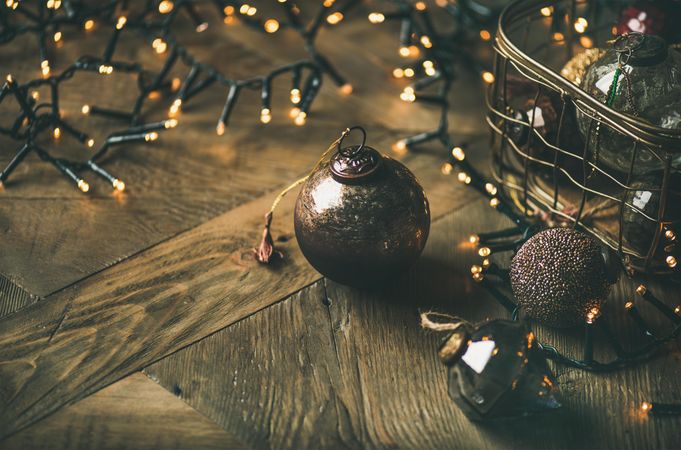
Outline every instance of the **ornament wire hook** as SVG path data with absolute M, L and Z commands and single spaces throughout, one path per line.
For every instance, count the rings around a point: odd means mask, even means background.
M 338 152 L 342 155 L 346 157 L 351 157 L 357 154 L 364 148 L 366 141 L 367 135 L 366 130 L 362 127 L 357 125 L 352 127 L 348 128 L 343 132 L 337 144 Z M 359 146 L 355 147 L 342 148 L 341 145 L 346 136 L 354 130 L 360 130 L 363 136 L 361 144 Z

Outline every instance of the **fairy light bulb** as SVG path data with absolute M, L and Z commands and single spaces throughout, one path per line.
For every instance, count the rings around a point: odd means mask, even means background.
M 174 2 L 169 0 L 164 0 L 159 3 L 158 8 L 159 13 L 163 14 L 167 14 L 171 12 L 174 8 Z
M 164 127 L 167 129 L 171 129 L 177 127 L 178 123 L 179 123 L 177 119 L 172 118 L 167 120 L 164 123 Z
M 368 15 L 368 19 L 370 23 L 374 24 L 378 24 L 384 22 L 385 20 L 385 15 L 379 12 L 373 12 Z
M 472 265 L 470 269 L 472 275 L 473 274 L 482 273 L 483 269 L 480 265 Z
M 446 162 L 441 165 L 441 173 L 444 175 L 450 175 L 452 172 L 454 167 L 453 166 L 451 163 Z
M 399 54 L 400 56 L 405 58 L 409 56 L 410 54 L 410 52 L 409 47 L 405 46 L 401 46 L 399 49 Z
M 335 0 L 324 0 L 323 5 L 324 7 L 329 8 L 335 3 Z
M 458 161 L 463 161 L 465 158 L 465 153 L 461 147 L 457 146 L 452 149 L 451 153 L 454 158 Z
M 426 3 L 422 1 L 419 1 L 414 4 L 415 9 L 419 11 L 423 11 L 427 9 L 427 7 Z
M 95 24 L 95 22 L 93 19 L 89 19 L 84 22 L 83 27 L 85 31 L 90 31 L 94 28 Z
M 274 33 L 279 30 L 280 26 L 279 22 L 275 19 L 268 19 L 264 24 L 264 28 L 267 33 Z
M 298 104 L 301 100 L 301 93 L 299 89 L 295 88 L 292 88 L 290 92 L 290 99 L 293 104 Z M 296 114 L 297 116 L 297 111 Z
M 178 114 L 180 112 L 182 104 L 182 100 L 180 99 L 176 99 L 172 104 L 169 109 L 169 113 L 171 117 Z
M 165 52 L 167 49 L 167 43 L 161 38 L 157 38 L 152 41 L 152 47 L 155 51 L 157 54 L 161 54 Z
M 144 138 L 145 140 L 145 141 L 149 142 L 157 140 L 159 136 L 157 132 L 152 132 L 145 134 Z
M 491 249 L 488 247 L 481 247 L 478 251 L 479 256 L 483 257 L 487 257 L 491 255 Z
M 482 78 L 485 83 L 490 84 L 494 83 L 495 79 L 494 75 L 490 72 L 488 71 L 484 71 L 482 74 Z
M 158 100 L 160 97 L 160 92 L 157 90 L 155 90 L 150 92 L 149 93 L 147 97 L 147 98 L 151 100 Z
M 270 123 L 272 118 L 270 109 L 268 108 L 262 108 L 261 110 L 260 119 L 263 124 L 266 124 Z
M 289 112 L 289 117 L 293 119 L 295 119 L 298 115 L 300 113 L 300 109 L 297 107 L 293 107 Z
M 47 77 L 50 75 L 50 71 L 51 69 L 49 65 L 49 61 L 45 60 L 41 62 L 41 72 L 43 76 L 43 77 Z
M 472 276 L 473 280 L 479 283 L 480 282 L 484 280 L 484 275 L 480 272 L 478 273 L 473 273 Z
M 115 27 L 117 30 L 121 30 L 124 27 L 127 22 L 127 17 L 123 16 L 119 16 L 121 17 L 118 17 Z
M 650 402 L 645 401 L 641 403 L 640 408 L 642 412 L 647 414 L 651 410 L 653 406 Z
M 627 301 L 624 306 L 626 310 L 630 310 L 634 307 L 634 303 L 631 301 Z
M 673 230 L 668 229 L 668 230 L 665 231 L 665 238 L 670 241 L 674 241 L 676 238 L 676 236 Z
M 220 136 L 224 135 L 225 131 L 225 126 L 223 122 L 219 122 L 217 126 L 216 127 L 216 132 L 218 136 Z
M 581 34 L 585 32 L 588 26 L 588 22 L 584 17 L 580 17 L 574 22 L 573 26 L 576 32 Z
M 225 15 L 229 16 L 235 13 L 235 7 L 231 5 L 229 5 L 224 7 L 223 11 Z
M 55 127 L 53 131 L 53 138 L 56 139 L 60 139 L 61 135 L 61 130 L 59 127 Z
M 420 48 L 415 45 L 410 45 L 408 48 L 409 52 L 409 56 L 416 57 L 420 54 Z
M 354 89 L 352 85 L 348 83 L 346 83 L 340 87 L 340 92 L 344 95 L 348 95 L 352 94 L 353 90 Z
M 432 66 L 425 68 L 425 71 L 426 75 L 430 76 L 434 76 L 437 73 L 434 67 Z
M 647 293 L 647 289 L 645 285 L 641 284 L 636 289 L 636 293 L 640 296 L 642 296 L 646 294 Z
M 113 72 L 113 68 L 111 65 L 107 65 L 103 64 L 99 66 L 99 73 L 101 74 L 108 75 L 112 73 Z
M 6 0 L 5 4 L 6 4 L 7 7 L 12 9 L 14 10 L 19 6 L 19 2 L 16 0 Z
M 545 17 L 549 17 L 552 15 L 553 11 L 553 7 L 552 6 L 548 6 L 540 9 L 540 11 L 541 15 Z
M 552 36 L 552 39 L 556 42 L 560 42 L 564 40 L 564 36 L 563 33 L 559 32 L 554 32 Z
M 337 24 L 343 20 L 344 16 L 341 12 L 337 11 L 327 16 L 327 23 L 332 24 L 330 25 L 335 25 Z
M 246 3 L 245 3 L 240 6 L 239 11 L 241 14 L 246 15 L 248 12 L 250 7 L 251 6 Z
M 675 314 L 680 315 L 681 315 L 681 306 L 676 306 L 673 311 L 674 311 Z
M 410 78 L 414 77 L 415 73 L 414 69 L 412 68 L 407 68 L 405 69 L 404 70 L 404 75 L 406 78 Z
M 673 268 L 677 266 L 678 262 L 676 257 L 672 255 L 668 255 L 665 260 L 666 264 L 671 268 Z
M 489 203 L 492 208 L 496 208 L 499 206 L 500 202 L 498 198 L 495 197 L 491 199 Z
M 480 38 L 484 41 L 489 41 L 491 38 L 491 34 L 488 30 L 484 29 L 481 29 L 479 33 Z
M 112 182 L 113 187 L 116 191 L 120 192 L 124 191 L 126 186 L 124 182 L 122 180 L 118 179 L 114 179 Z
M 485 185 L 485 189 L 487 193 L 493 196 L 497 194 L 498 191 L 496 186 L 491 183 L 486 183 Z
M 579 40 L 581 46 L 587 49 L 588 49 L 592 48 L 594 44 L 592 38 L 588 36 L 581 36 Z
M 31 93 L 31 97 L 35 100 L 39 100 L 40 96 L 40 95 L 39 91 L 34 91 Z
M 403 69 L 401 68 L 395 68 L 392 72 L 393 77 L 398 78 L 403 78 L 405 74 Z
M 432 42 L 428 35 L 422 35 L 420 39 L 421 44 L 427 49 L 432 48 Z
M 400 99 L 407 102 L 413 102 L 416 100 L 416 96 L 413 88 L 409 86 L 407 86 L 400 95 Z
M 297 114 L 297 115 L 294 120 L 295 125 L 300 126 L 302 126 L 306 124 L 307 113 L 303 111 L 302 111 Z
M 457 176 L 458 181 L 462 183 L 465 183 L 465 181 L 468 176 L 468 174 L 467 173 L 462 171 L 463 172 L 459 172 Z
M 94 139 L 91 138 L 87 140 L 86 144 L 88 148 L 90 148 L 94 147 L 95 143 Z
M 58 31 L 54 33 L 53 37 L 53 41 L 56 43 L 60 42 L 62 38 L 62 32 Z
M 407 149 L 407 145 L 406 141 L 404 139 L 400 140 L 399 140 L 393 144 L 392 148 L 396 153 L 401 154 L 405 153 Z
M 86 193 L 89 191 L 90 187 L 88 183 L 84 180 L 83 179 L 79 179 L 77 183 L 77 187 L 84 193 Z
M 178 77 L 176 77 L 172 79 L 171 84 L 171 90 L 174 92 L 178 91 L 180 88 L 182 84 L 182 80 Z
M 475 234 L 471 234 L 468 239 L 470 243 L 476 245 L 480 242 L 480 238 L 479 235 Z

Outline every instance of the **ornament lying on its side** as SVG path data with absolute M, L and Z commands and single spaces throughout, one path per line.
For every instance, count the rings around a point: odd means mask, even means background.
M 429 233 L 430 221 L 429 204 L 423 190 L 411 172 L 402 164 L 365 145 L 341 148 L 342 138 L 331 160 L 318 166 L 308 177 L 297 198 L 294 215 L 295 233 L 300 247 L 307 260 L 322 274 L 335 281 L 352 286 L 366 287 L 396 276 L 411 266 L 423 250 Z M 354 127 L 363 133 L 366 141 L 366 133 L 361 127 Z
M 512 259 L 510 271 L 510 277 L 513 293 L 522 311 L 528 316 L 544 324 L 557 327 L 565 327 L 584 323 L 588 313 L 594 308 L 599 308 L 608 296 L 611 284 L 617 279 L 612 269 L 607 266 L 602 247 L 594 240 L 585 234 L 570 228 L 551 228 L 538 233 L 525 242 Z
M 442 361 L 449 366 L 449 394 L 470 420 L 476 420 L 520 416 L 535 412 L 556 409 L 560 407 L 557 383 L 547 364 L 546 360 L 527 324 L 521 322 L 505 320 L 493 320 L 482 324 L 473 329 L 470 325 L 462 324 L 450 334 L 439 350 L 439 355 Z

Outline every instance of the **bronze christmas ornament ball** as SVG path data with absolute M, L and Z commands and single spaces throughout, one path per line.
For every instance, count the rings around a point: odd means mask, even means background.
M 528 316 L 543 324 L 556 327 L 566 327 L 584 323 L 588 313 L 594 308 L 599 308 L 608 296 L 613 279 L 607 266 L 601 246 L 594 240 L 585 234 L 570 228 L 551 228 L 538 233 L 525 242 L 512 259 L 510 271 L 510 276 L 513 293 L 522 311 Z
M 364 144 L 343 148 L 341 139 L 334 154 L 328 163 L 321 164 L 309 177 L 302 187 L 296 202 L 294 214 L 295 231 L 299 246 L 310 264 L 322 274 L 335 281 L 357 287 L 368 287 L 396 277 L 411 266 L 421 253 L 428 238 L 430 223 L 429 203 L 422 188 L 407 167 Z M 352 127 L 362 132 L 365 140 L 367 135 L 361 127 Z

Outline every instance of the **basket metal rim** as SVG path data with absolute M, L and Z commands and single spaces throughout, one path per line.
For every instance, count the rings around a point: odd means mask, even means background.
M 681 153 L 681 129 L 671 129 L 655 126 L 635 117 L 623 114 L 609 107 L 566 79 L 556 72 L 537 61 L 519 49 L 508 36 L 504 30 L 511 24 L 528 17 L 543 7 L 555 5 L 555 1 L 539 0 L 515 0 L 504 8 L 498 19 L 498 27 L 495 42 L 495 47 L 497 51 L 511 61 L 519 63 L 525 68 L 530 70 L 545 83 L 562 94 L 572 97 L 573 101 L 594 112 L 603 121 L 625 133 L 634 139 L 659 148 L 667 154 L 676 154 Z

